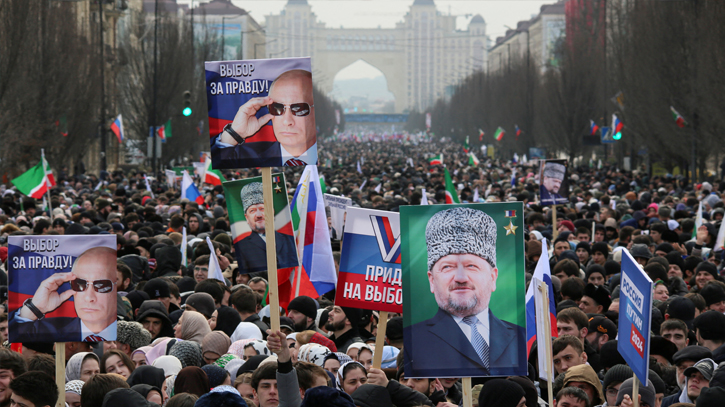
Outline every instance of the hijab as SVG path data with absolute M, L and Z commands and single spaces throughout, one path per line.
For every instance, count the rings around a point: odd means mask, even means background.
M 154 361 L 153 366 L 159 368 L 163 370 L 166 377 L 178 374 L 178 373 L 183 367 L 180 361 L 175 356 L 165 355 L 160 357 Z
M 82 369 L 83 362 L 85 362 L 86 358 L 94 358 L 98 363 L 100 368 L 100 360 L 96 354 L 91 352 L 79 352 L 72 356 L 69 360 L 66 366 L 66 372 L 65 377 L 66 383 L 75 380 L 80 380 Z
M 182 369 L 177 376 L 174 385 L 174 394 L 179 394 L 183 392 L 194 394 L 200 397 L 209 392 L 210 390 L 209 380 L 205 372 L 200 368 L 195 366 L 191 366 Z
M 221 331 L 227 334 L 231 338 L 235 331 L 238 325 L 242 322 L 241 317 L 238 312 L 234 309 L 230 307 L 222 307 L 217 310 L 217 323 L 214 331 Z
M 127 383 L 132 387 L 138 384 L 147 384 L 159 389 L 163 388 L 163 385 L 165 378 L 164 370 L 150 365 L 142 365 L 135 369 L 127 380 Z
M 201 347 L 198 343 L 190 341 L 183 341 L 175 344 L 170 350 L 169 355 L 174 356 L 180 360 L 182 367 L 195 366 L 202 366 L 202 356 Z
M 134 355 L 138 353 L 142 353 L 144 356 L 147 364 L 151 364 L 149 361 L 147 354 L 154 347 L 150 346 L 144 346 L 139 348 L 132 352 L 131 357 L 132 359 Z
M 188 341 L 192 341 L 201 344 L 205 335 L 211 332 L 207 319 L 200 313 L 195 311 L 185 311 L 182 316 L 181 339 Z
M 358 365 L 359 367 L 363 369 L 363 371 L 366 371 L 363 365 L 360 363 L 356 361 L 351 361 L 341 365 L 336 375 L 336 388 L 344 392 L 343 384 L 344 380 L 344 370 L 347 365 L 354 364 Z
M 152 364 L 155 360 L 164 355 L 168 355 L 171 348 L 177 343 L 182 341 L 181 339 L 171 338 L 165 338 L 154 345 L 152 349 L 146 352 L 146 357 L 147 363 Z

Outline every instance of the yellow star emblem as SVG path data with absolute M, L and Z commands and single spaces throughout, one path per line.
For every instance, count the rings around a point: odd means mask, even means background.
M 510 222 L 508 226 L 504 226 L 505 231 L 506 229 L 506 234 L 507 236 L 513 234 L 511 235 L 515 235 L 515 232 L 518 227 L 518 226 L 513 225 L 512 221 L 510 219 Z
M 275 184 L 274 191 L 275 189 L 275 193 L 281 193 L 282 191 L 280 186 L 278 185 L 280 184 Z

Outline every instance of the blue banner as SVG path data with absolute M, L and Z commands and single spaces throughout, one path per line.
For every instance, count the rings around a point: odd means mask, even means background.
M 649 365 L 651 320 L 653 283 L 649 277 L 640 267 L 627 250 L 623 250 L 622 263 L 619 324 L 618 325 L 618 340 L 617 349 L 642 383 L 646 383 L 648 379 Z

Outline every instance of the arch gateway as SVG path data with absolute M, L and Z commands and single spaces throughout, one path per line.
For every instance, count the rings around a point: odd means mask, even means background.
M 414 0 L 409 10 L 395 28 L 360 29 L 356 28 L 329 28 L 319 21 L 306 0 L 289 0 L 281 14 L 266 16 L 266 57 L 271 58 L 311 56 L 314 83 L 327 93 L 332 92 L 335 75 L 341 70 L 360 59 L 380 70 L 386 77 L 388 89 L 395 97 L 395 113 L 424 110 L 434 104 L 437 99 L 450 96 L 459 82 L 472 73 L 486 67 L 488 38 L 484 19 L 479 15 L 473 16 L 466 30 L 456 30 L 456 16 L 444 15 L 438 11 L 433 0 Z

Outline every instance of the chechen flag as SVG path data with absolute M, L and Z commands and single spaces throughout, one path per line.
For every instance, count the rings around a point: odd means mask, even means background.
M 305 295 L 316 298 L 334 289 L 337 283 L 337 276 L 331 247 L 329 230 L 319 175 L 316 166 L 308 164 L 303 172 L 291 203 L 292 222 L 301 268 L 293 283 L 293 287 L 300 287 L 299 293 L 295 292 L 296 288 L 292 291 L 294 296 Z M 297 278 L 301 279 L 298 285 Z
M 181 189 L 181 198 L 184 199 L 185 198 L 192 202 L 195 202 L 200 205 L 204 205 L 204 199 L 197 188 L 192 179 L 189 175 L 187 171 L 184 171 L 182 180 Z
M 222 174 L 219 170 L 215 170 L 211 168 L 212 160 L 207 158 L 202 161 L 205 165 L 204 178 L 204 182 L 213 185 L 221 185 L 225 180 Z M 203 156 L 206 157 L 206 155 Z
M 46 175 L 41 161 L 35 166 L 31 168 L 23 174 L 11 181 L 18 189 L 22 193 L 27 196 L 38 199 L 41 199 L 48 189 Z
M 124 130 L 123 129 L 122 116 L 123 115 L 119 114 L 116 119 L 110 127 L 111 131 L 115 134 L 120 144 L 121 143 L 122 143 L 125 138 Z
M 56 185 L 56 183 L 52 170 L 49 165 L 43 153 L 42 157 L 42 161 L 46 178 L 47 182 L 48 188 L 51 188 Z
M 442 165 L 443 163 L 443 154 L 439 154 L 435 156 L 429 159 L 428 158 L 429 165 Z
M 670 107 L 673 118 L 675 121 L 678 127 L 683 128 L 687 125 L 687 123 L 677 110 L 672 106 Z
M 446 204 L 461 203 L 449 172 L 447 168 L 444 169 L 445 173 L 445 195 L 446 193 L 445 202 Z
M 534 291 L 536 288 L 534 284 L 530 284 L 527 290 L 525 298 L 526 302 L 525 307 L 526 311 L 527 329 L 526 340 L 527 338 L 527 354 L 530 354 L 533 343 L 537 340 L 536 307 L 534 296 Z M 553 300 L 554 296 L 548 252 L 547 250 L 543 250 L 536 266 L 533 278 L 542 281 L 548 286 L 549 298 Z M 555 301 L 549 300 L 549 312 L 551 323 L 551 333 L 552 337 L 557 337 L 557 322 Z M 543 349 L 543 342 L 539 341 L 538 349 Z M 544 238 L 541 242 L 543 247 L 546 248 L 546 241 Z M 545 366 L 542 371 L 546 370 Z

